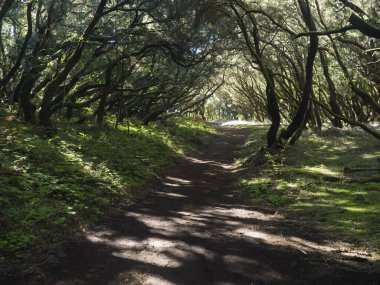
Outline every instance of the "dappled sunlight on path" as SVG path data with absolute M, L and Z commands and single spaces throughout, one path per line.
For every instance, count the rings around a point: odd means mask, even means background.
M 234 129 L 222 128 L 223 134 L 214 139 L 209 145 L 180 160 L 174 165 L 164 170 L 160 178 L 149 186 L 154 190 L 134 204 L 122 207 L 102 224 L 92 228 L 83 239 L 68 246 L 66 252 L 59 265 L 49 269 L 51 278 L 50 283 L 58 285 L 82 284 L 360 284 L 376 284 L 376 276 L 367 272 L 358 271 L 355 263 L 344 263 L 331 259 L 328 255 L 334 248 L 281 230 L 282 216 L 277 213 L 267 212 L 251 207 L 234 183 L 234 160 L 250 129 Z

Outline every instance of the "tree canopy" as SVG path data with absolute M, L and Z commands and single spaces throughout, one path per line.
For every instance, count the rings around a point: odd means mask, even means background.
M 313 0 L 258 1 L 234 0 L 99 0 L 67 0 L 63 1 L 41 0 L 18 1 L 4 0 L 0 7 L 0 96 L 2 108 L 14 110 L 26 123 L 52 127 L 56 121 L 66 118 L 78 123 L 93 120 L 102 125 L 106 117 L 113 117 L 117 124 L 128 118 L 136 118 L 144 124 L 173 115 L 199 115 L 209 119 L 242 117 L 261 121 L 270 120 L 271 126 L 267 134 L 267 147 L 273 147 L 294 143 L 306 127 L 319 129 L 325 122 L 339 128 L 346 124 L 360 127 L 380 139 L 380 134 L 371 127 L 371 123 L 378 122 L 380 109 L 380 68 L 379 3 L 374 0 L 357 1 Z

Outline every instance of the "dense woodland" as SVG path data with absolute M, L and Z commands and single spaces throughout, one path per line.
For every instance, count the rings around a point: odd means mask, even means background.
M 128 118 L 136 118 L 144 124 L 167 116 L 197 114 L 211 118 L 236 117 L 240 114 L 247 119 L 262 120 L 269 119 L 272 123 L 267 140 L 268 147 L 295 142 L 305 127 L 319 129 L 325 122 L 339 128 L 345 125 L 359 126 L 376 137 L 380 137 L 369 125 L 379 119 L 379 37 L 379 3 L 375 1 L 257 1 L 106 1 L 54 1 L 36 0 L 26 1 L 6 0 L 1 3 L 0 18 L 1 37 L 0 42 L 0 84 L 2 107 L 13 111 L 27 123 L 54 128 L 55 122 L 67 118 L 78 124 L 92 120 L 101 125 L 107 116 L 113 116 L 117 124 Z
M 272 209 L 293 212 L 293 218 L 320 222 L 335 239 L 341 234 L 350 241 L 380 254 L 379 181 L 378 175 L 380 100 L 380 2 L 376 0 L 257 0 L 0 0 L 0 270 L 12 275 L 19 264 L 39 263 L 42 256 L 34 253 L 45 252 L 87 226 L 125 198 L 131 196 L 162 167 L 215 135 L 215 131 L 206 121 L 247 120 L 264 123 L 252 131 L 252 135 L 236 129 L 225 140 L 249 137 L 239 157 L 248 170 L 239 181 L 261 205 Z M 205 158 L 205 166 L 225 165 Z M 215 172 L 215 177 L 226 175 L 228 166 Z M 322 136 L 327 129 L 342 136 Z M 361 173 L 343 173 L 348 166 Z M 16 270 L 29 274 L 31 266 Z

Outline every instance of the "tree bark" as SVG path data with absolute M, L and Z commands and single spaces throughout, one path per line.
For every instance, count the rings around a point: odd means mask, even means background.
M 32 11 L 33 1 L 30 1 L 27 5 L 27 32 L 25 36 L 23 44 L 16 60 L 12 67 L 7 73 L 4 77 L 4 78 L 0 80 L 0 89 L 1 89 L 7 85 L 14 75 L 15 75 L 21 64 L 21 62 L 24 56 L 30 39 L 32 35 Z
M 318 47 L 318 35 L 311 35 L 310 40 L 306 65 L 305 72 L 306 70 L 305 80 L 305 84 L 303 90 L 302 98 L 300 104 L 296 113 L 291 122 L 286 129 L 283 129 L 280 134 L 279 141 L 280 145 L 285 145 L 291 136 L 295 133 L 298 128 L 302 127 L 304 120 L 306 112 L 307 112 L 313 86 L 313 71 L 314 61 L 317 53 Z M 302 0 L 298 0 L 298 1 L 304 21 L 307 26 L 311 31 L 315 31 L 316 27 L 312 16 L 308 1 Z
M 379 39 L 380 39 L 380 28 L 369 23 L 365 21 L 358 16 L 354 14 L 352 14 L 349 19 L 349 21 L 354 28 L 355 28 L 365 35 L 369 37 L 373 37 Z
M 252 58 L 257 62 L 264 77 L 266 81 L 267 112 L 271 118 L 271 125 L 267 133 L 267 147 L 270 148 L 276 145 L 277 141 L 277 135 L 280 124 L 281 119 L 279 110 L 278 101 L 277 95 L 275 89 L 275 82 L 273 76 L 273 74 L 270 69 L 268 69 L 263 60 L 262 55 L 260 48 L 260 40 L 257 25 L 256 19 L 253 15 L 249 14 L 249 18 L 251 23 L 253 27 L 253 31 L 251 33 L 253 40 L 249 35 L 248 29 L 242 17 L 234 5 L 235 4 L 230 2 L 230 6 L 232 9 L 237 19 L 238 24 L 242 32 L 245 41 Z M 245 9 L 245 12 L 249 12 L 249 11 Z M 239 6 L 243 9 L 245 7 Z
M 69 57 L 65 66 L 61 72 L 46 86 L 43 97 L 39 114 L 39 121 L 42 126 L 47 126 L 51 125 L 51 120 L 52 112 L 51 108 L 52 102 L 61 84 L 64 82 L 71 71 L 74 68 L 81 58 L 85 45 L 85 43 L 88 38 L 93 32 L 98 22 L 103 15 L 104 10 L 108 0 L 101 0 L 98 6 L 95 14 L 93 18 L 90 23 L 85 30 L 73 54 Z
M 10 9 L 15 0 L 5 0 L 1 7 L 0 12 L 0 31 L 3 31 L 2 30 L 2 26 L 3 20 Z M 2 61 L 5 62 L 5 52 L 3 43 L 2 38 L 1 32 L 0 33 L 0 53 Z
M 330 38 L 335 55 L 335 57 L 337 60 L 345 76 L 349 82 L 350 87 L 354 94 L 361 98 L 365 102 L 372 107 L 374 111 L 378 114 L 380 114 L 380 104 L 377 103 L 372 97 L 369 93 L 357 87 L 357 86 L 353 80 L 352 80 L 348 70 L 343 61 L 341 57 L 337 47 L 333 39 L 331 38 Z
M 326 57 L 325 52 L 320 50 L 319 53 L 322 67 L 325 78 L 328 86 L 329 94 L 329 104 L 331 108 L 332 111 L 336 114 L 337 114 L 341 115 L 341 111 L 338 103 L 337 102 L 337 97 L 335 85 L 331 78 L 329 70 L 329 64 Z M 343 127 L 342 122 L 338 118 L 334 117 L 332 121 L 333 126 L 336 127 L 341 128 Z

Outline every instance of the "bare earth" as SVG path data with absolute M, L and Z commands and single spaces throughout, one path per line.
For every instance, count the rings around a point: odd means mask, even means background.
M 340 252 L 316 237 L 305 238 L 303 230 L 281 219 L 279 214 L 253 208 L 235 184 L 234 162 L 250 130 L 246 129 L 220 128 L 221 134 L 190 156 L 185 157 L 173 165 L 161 171 L 160 179 L 150 184 L 151 192 L 132 205 L 122 207 L 100 225 L 93 228 L 81 239 L 69 244 L 63 253 L 54 258 L 39 276 L 30 277 L 26 280 L 18 280 L 15 284 L 44 284 L 67 285 L 102 284 L 304 284 L 380 284 L 380 273 L 374 270 L 375 265 L 372 261 Z

